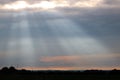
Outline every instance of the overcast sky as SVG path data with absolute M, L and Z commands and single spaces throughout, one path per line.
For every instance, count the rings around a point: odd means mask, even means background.
M 111 69 L 116 68 L 120 69 L 120 13 L 120 0 L 21 0 L 23 1 L 17 0 L 0 0 L 0 67 L 7 66 L 15 66 L 19 68 L 32 69 L 56 69 L 63 70 L 94 69 Z

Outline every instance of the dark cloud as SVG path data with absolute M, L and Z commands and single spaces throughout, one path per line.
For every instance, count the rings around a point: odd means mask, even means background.
M 80 25 L 80 29 L 81 28 L 90 36 L 95 38 L 101 42 L 105 44 L 109 47 L 113 47 L 109 49 L 113 51 L 113 52 L 118 53 L 120 52 L 119 47 L 120 47 L 119 44 L 120 36 L 119 38 L 120 31 L 119 33 L 120 27 L 119 28 L 120 24 L 120 18 L 119 13 L 120 15 L 120 10 L 119 8 L 103 7 L 101 8 L 66 8 L 60 9 L 65 15 L 67 17 L 73 21 L 77 24 Z M 117 45 L 112 45 L 115 44 Z
M 15 1 L 19 1 L 17 0 L 0 0 L 0 4 L 5 4 L 10 3 Z
M 120 2 L 120 0 L 104 0 L 104 4 L 110 5 L 114 5 L 119 6 Z

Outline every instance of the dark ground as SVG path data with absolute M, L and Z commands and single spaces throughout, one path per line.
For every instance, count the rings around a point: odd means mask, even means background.
M 21 70 L 17 70 L 13 67 L 9 68 L 8 70 L 8 68 L 4 68 L 0 70 L 0 80 L 120 80 L 120 70 L 103 71 L 101 70 L 94 70 L 78 71 L 33 71 Z
M 0 75 L 0 80 L 120 80 L 120 76 L 116 75 L 109 76 L 101 75 L 66 75 L 68 74 L 62 75 L 51 75 L 53 74 L 49 75 L 19 75 L 15 74 L 17 75 L 13 74 L 15 75 Z

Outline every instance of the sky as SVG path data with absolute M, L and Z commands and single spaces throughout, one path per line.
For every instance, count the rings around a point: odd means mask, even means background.
M 0 0 L 0 68 L 7 66 L 14 66 L 20 69 L 37 70 L 75 70 L 96 69 L 101 69 L 106 70 L 117 68 L 115 69 L 120 69 L 120 13 L 120 0 Z

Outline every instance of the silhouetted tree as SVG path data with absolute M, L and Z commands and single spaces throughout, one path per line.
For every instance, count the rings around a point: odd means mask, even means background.
M 8 69 L 11 70 L 16 70 L 15 67 L 12 66 Z
M 5 72 L 8 71 L 9 68 L 8 67 L 4 67 L 0 70 Z
M 11 66 L 8 71 L 11 72 L 15 72 L 16 71 L 15 67 Z

